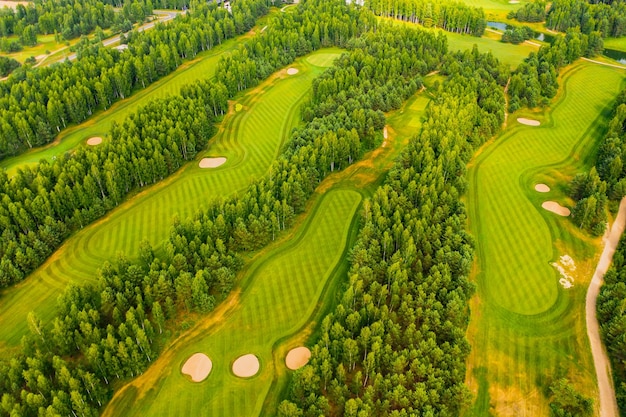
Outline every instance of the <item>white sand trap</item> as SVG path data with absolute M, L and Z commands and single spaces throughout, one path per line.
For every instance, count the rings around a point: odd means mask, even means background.
M 103 140 L 101 137 L 93 137 L 87 140 L 87 144 L 91 146 L 95 146 L 101 144 Z
M 559 258 L 558 262 L 551 263 L 558 270 L 561 277 L 558 282 L 566 289 L 573 287 L 574 279 L 574 275 L 576 271 L 576 266 L 574 260 L 568 255 L 564 255 Z
M 30 3 L 26 1 L 0 1 L 0 8 L 4 7 L 8 7 L 13 9 L 15 10 L 16 9 L 18 4 L 22 4 L 22 5 L 26 6 Z
M 537 120 L 530 119 L 524 118 L 517 118 L 517 121 L 521 124 L 527 125 L 530 126 L 539 126 L 540 124 L 541 123 Z
M 260 364 L 258 358 L 253 354 L 246 354 L 236 359 L 232 366 L 232 370 L 235 375 L 242 378 L 251 377 L 257 374 L 260 368 Z
M 291 349 L 288 353 L 285 361 L 288 368 L 292 370 L 296 370 L 307 364 L 311 356 L 311 351 L 306 347 L 296 347 L 298 348 Z
M 545 184 L 536 184 L 534 188 L 535 188 L 536 191 L 542 193 L 546 193 L 550 191 L 550 187 Z
M 510 0 L 509 3 L 510 4 L 519 4 L 519 0 Z
M 182 371 L 183 374 L 189 375 L 194 382 L 200 382 L 207 378 L 212 369 L 212 361 L 205 354 L 201 353 L 196 353 L 187 360 L 183 366 Z
M 298 69 L 294 68 L 290 68 L 288 69 L 287 70 L 287 74 L 290 75 L 294 75 L 298 73 L 299 72 Z
M 224 164 L 227 160 L 227 158 L 223 157 L 216 157 L 214 158 L 203 158 L 199 163 L 199 167 L 202 168 L 215 168 L 220 166 Z
M 561 216 L 568 216 L 572 213 L 569 211 L 571 210 L 566 207 L 564 207 L 557 203 L 553 201 L 547 201 L 542 204 L 542 208 L 552 212 Z

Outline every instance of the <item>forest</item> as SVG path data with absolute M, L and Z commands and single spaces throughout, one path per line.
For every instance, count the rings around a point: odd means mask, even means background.
M 99 110 L 106 110 L 115 102 L 131 95 L 133 91 L 143 88 L 173 71 L 185 60 L 193 59 L 199 52 L 213 48 L 224 40 L 246 32 L 252 27 L 256 19 L 267 12 L 268 7 L 265 1 L 258 0 L 234 4 L 232 15 L 225 10 L 214 5 L 199 6 L 191 13 L 180 16 L 167 24 L 157 24 L 153 30 L 128 34 L 128 50 L 122 51 L 88 44 L 77 52 L 79 59 L 51 66 L 14 72 L 8 79 L 0 84 L 0 158 L 21 153 L 28 149 L 50 143 L 58 133 L 70 125 L 80 123 Z
M 552 2 L 546 18 L 546 26 L 551 29 L 562 32 L 572 28 L 578 28 L 580 32 L 589 35 L 594 32 L 599 32 L 602 37 L 618 37 L 626 35 L 626 2 L 620 0 L 609 2 L 610 4 L 603 2 L 591 2 L 584 0 L 556 0 Z

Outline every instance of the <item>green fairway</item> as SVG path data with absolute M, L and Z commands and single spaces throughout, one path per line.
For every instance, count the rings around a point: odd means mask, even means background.
M 198 54 L 196 58 L 183 64 L 174 72 L 149 86 L 145 89 L 138 91 L 128 98 L 117 102 L 105 111 L 100 111 L 83 123 L 70 127 L 57 136 L 52 143 L 43 147 L 37 148 L 15 157 L 5 159 L 0 162 L 0 168 L 6 168 L 10 176 L 19 167 L 26 164 L 34 164 L 43 159 L 49 159 L 68 151 L 95 136 L 104 137 L 108 133 L 113 122 L 121 123 L 127 115 L 152 100 L 165 97 L 170 94 L 178 93 L 183 85 L 191 83 L 195 80 L 214 77 L 216 66 L 221 57 L 237 48 L 243 40 L 249 37 L 265 24 L 267 18 L 262 18 L 258 23 L 249 33 L 229 40 L 206 52 Z
M 242 110 L 226 117 L 216 137 L 211 140 L 207 151 L 167 179 L 143 191 L 100 220 L 75 234 L 38 269 L 20 284 L 3 292 L 0 301 L 0 350 L 16 346 L 27 329 L 25 318 L 29 311 L 34 310 L 47 322 L 54 310 L 56 297 L 69 282 L 94 281 L 97 270 L 105 260 L 113 258 L 120 250 L 134 257 L 141 239 L 146 238 L 156 247 L 168 236 L 172 216 L 178 213 L 181 218 L 188 216 L 213 197 L 223 197 L 243 189 L 255 178 L 263 175 L 279 152 L 282 144 L 299 120 L 299 106 L 309 91 L 313 78 L 322 72 L 323 68 L 310 65 L 306 57 L 296 61 L 292 66 L 300 70 L 297 74 L 289 76 L 284 69 L 236 101 L 242 105 Z M 203 156 L 223 156 L 229 158 L 225 164 L 215 169 L 199 169 L 198 162 Z M 338 56 L 341 50 L 327 49 L 316 53 Z
M 358 192 L 346 190 L 334 190 L 323 196 L 307 220 L 294 237 L 252 264 L 243 279 L 241 291 L 237 291 L 215 312 L 186 336 L 176 343 L 143 375 L 135 380 L 116 397 L 105 411 L 106 416 L 167 416 L 176 415 L 199 416 L 251 416 L 259 414 L 275 373 L 278 369 L 285 373 L 284 357 L 275 359 L 272 353 L 274 345 L 282 338 L 295 333 L 306 324 L 313 313 L 329 278 L 345 253 L 347 239 L 352 221 L 361 198 Z M 195 352 L 205 352 L 213 362 L 213 371 L 203 383 L 191 383 L 180 371 L 184 361 Z M 250 353 L 255 354 L 260 360 L 260 372 L 249 380 L 233 376 L 231 365 L 238 356 Z M 135 392 L 142 393 L 133 404 Z
M 625 72 L 580 61 L 564 73 L 560 80 L 562 89 L 552 108 L 543 115 L 527 114 L 522 116 L 541 121 L 540 127 L 523 126 L 516 121 L 519 114 L 509 115 L 507 130 L 475 158 L 470 165 L 468 203 L 470 227 L 477 241 L 477 261 L 475 271 L 478 293 L 472 304 L 472 318 L 468 334 L 472 349 L 468 369 L 468 384 L 478 397 L 467 414 L 473 416 L 497 415 L 502 416 L 548 416 L 547 389 L 555 378 L 568 376 L 584 395 L 596 397 L 595 373 L 585 330 L 584 301 L 587 285 L 592 276 L 599 239 L 594 241 L 584 236 L 569 219 L 544 210 L 541 206 L 544 201 L 552 200 L 571 208 L 573 202 L 566 197 L 567 185 L 574 174 L 590 165 L 612 102 L 623 83 Z M 565 289 L 559 284 L 560 274 L 552 264 L 565 254 L 573 258 L 576 266 L 573 288 Z M 545 182 L 552 190 L 545 194 L 535 191 L 534 185 Z

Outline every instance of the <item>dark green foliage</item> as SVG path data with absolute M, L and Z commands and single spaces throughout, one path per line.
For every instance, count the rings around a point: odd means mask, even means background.
M 507 18 L 511 19 L 515 19 L 521 22 L 543 22 L 546 17 L 546 3 L 543 1 L 534 1 L 536 2 L 527 3 L 518 9 L 514 11 L 508 12 Z
M 626 35 L 626 2 L 620 0 L 614 1 L 609 4 L 602 2 L 589 2 L 585 0 L 554 0 L 548 13 L 546 24 L 551 29 L 564 32 L 571 28 L 579 28 L 582 33 L 589 34 L 596 31 L 600 33 L 602 37 L 618 37 Z
M 552 393 L 552 399 L 550 406 L 551 416 L 556 417 L 590 417 L 593 413 L 593 401 L 577 392 L 567 379 L 561 379 L 552 384 L 550 390 Z
M 1 77 L 5 77 L 7 76 L 17 68 L 20 67 L 20 63 L 14 59 L 6 57 L 0 56 L 0 75 Z
M 288 400 L 279 407 L 280 416 L 299 415 L 355 416 L 359 415 L 394 416 L 422 415 L 456 416 L 469 395 L 464 385 L 466 357 L 470 348 L 464 336 L 467 323 L 467 302 L 474 288 L 467 278 L 472 261 L 473 249 L 472 238 L 465 232 L 465 209 L 459 198 L 465 188 L 465 165 L 476 148 L 498 130 L 503 120 L 504 93 L 497 83 L 499 64 L 490 55 L 480 55 L 475 51 L 447 57 L 442 70 L 450 76 L 428 109 L 422 131 L 413 139 L 372 199 L 365 202 L 360 237 L 351 254 L 350 282 L 334 311 L 322 320 L 318 342 L 313 346 L 311 362 L 295 373 Z
M 518 44 L 523 42 L 534 37 L 534 31 L 530 28 L 526 26 L 518 27 L 508 29 L 503 33 L 501 41 L 507 43 Z
M 451 32 L 468 34 L 479 37 L 483 35 L 486 25 L 485 15 L 482 8 L 471 7 L 459 2 L 451 0 L 440 1 L 424 0 L 410 0 L 395 2 L 390 2 L 379 0 L 370 0 L 365 3 L 376 15 L 389 17 L 422 25 L 426 27 L 438 27 Z

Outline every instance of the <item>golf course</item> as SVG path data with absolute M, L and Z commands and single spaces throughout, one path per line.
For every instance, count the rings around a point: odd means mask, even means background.
M 596 138 L 601 136 L 609 114 L 611 101 L 623 87 L 624 71 L 587 63 L 580 63 L 568 68 L 561 77 L 562 88 L 554 102 L 544 113 L 523 115 L 540 122 L 539 126 L 522 125 L 510 116 L 506 132 L 485 147 L 470 164 L 469 176 L 471 183 L 468 199 L 470 229 L 477 238 L 477 260 L 475 270 L 478 294 L 472 305 L 473 319 L 468 332 L 474 346 L 469 360 L 468 383 L 478 396 L 468 415 L 476 416 L 541 415 L 547 406 L 542 393 L 557 377 L 566 376 L 570 368 L 580 391 L 587 393 L 596 393 L 595 375 L 585 330 L 585 294 L 597 260 L 599 241 L 586 238 L 569 219 L 542 208 L 544 201 L 554 201 L 569 208 L 573 205 L 566 192 L 568 183 L 577 171 L 584 168 L 597 146 Z M 563 278 L 557 265 L 573 279 L 571 288 L 558 281 Z M 536 184 L 547 184 L 549 192 L 537 192 Z
M 205 2 L 130 0 L 113 8 L 103 0 L 53 0 L 0 10 L 0 49 L 29 45 L 7 57 L 40 53 L 71 35 L 72 62 L 12 68 L 0 91 L 0 417 L 74 416 L 364 417 L 441 416 L 480 417 L 617 417 L 625 412 L 622 347 L 625 271 L 608 269 L 615 251 L 615 264 L 623 264 L 623 248 L 618 247 L 626 215 L 626 69 L 603 49 L 626 50 L 626 1 L 559 0 L 546 4 L 532 0 L 407 0 L 402 2 L 329 0 Z M 64 22 L 65 34 L 58 33 L 45 8 L 68 19 L 91 14 L 107 25 L 94 31 L 121 34 L 107 44 L 93 43 L 94 27 Z M 149 32 L 129 31 L 154 6 L 168 19 Z

